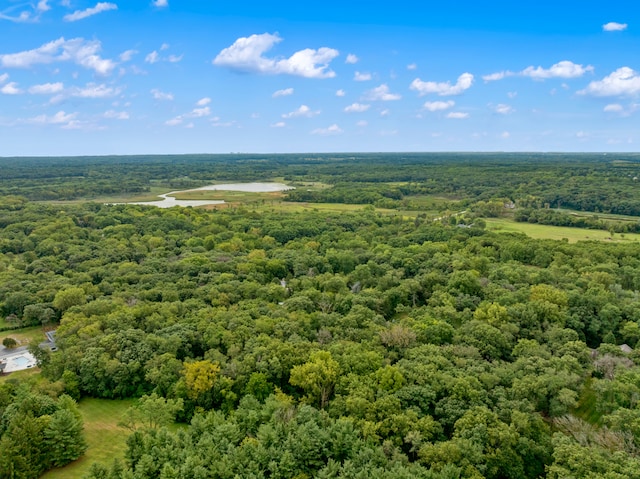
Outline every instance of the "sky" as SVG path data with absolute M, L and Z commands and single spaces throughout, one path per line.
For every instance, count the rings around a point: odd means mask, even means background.
M 0 0 L 0 156 L 112 155 L 117 154 L 487 151 L 627 152 L 640 150 L 640 6 L 632 2 L 572 1 L 434 1 L 326 0 L 322 2 L 178 0 L 117 0 L 101 2 L 78 0 Z

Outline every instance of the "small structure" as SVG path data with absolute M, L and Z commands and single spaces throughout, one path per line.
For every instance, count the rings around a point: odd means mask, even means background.
M 625 343 L 625 344 L 620 345 L 619 347 L 621 351 L 627 354 L 633 352 L 633 348 L 632 348 Z

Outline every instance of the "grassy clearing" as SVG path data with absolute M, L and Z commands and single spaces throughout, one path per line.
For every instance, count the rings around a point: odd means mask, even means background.
M 46 341 L 46 337 L 41 327 L 40 326 L 31 327 L 15 330 L 6 331 L 0 332 L 0 341 L 6 337 L 10 337 L 14 339 L 18 342 L 18 346 L 25 346 L 33 342 L 37 344 L 41 342 Z
M 79 404 L 79 408 L 82 414 L 84 421 L 85 434 L 89 447 L 85 455 L 76 461 L 62 468 L 54 469 L 44 474 L 41 479 L 80 479 L 87 473 L 94 462 L 110 465 L 114 458 L 123 458 L 126 447 L 126 440 L 131 431 L 117 425 L 125 410 L 133 404 L 133 400 L 84 399 Z
M 610 220 L 631 222 L 635 223 L 640 221 L 640 217 L 634 216 L 616 214 L 602 213 L 588 212 L 566 209 L 561 209 L 557 211 L 569 214 L 579 217 L 592 218 L 597 218 L 601 220 Z
M 33 382 L 37 383 L 39 378 L 40 368 L 32 368 L 24 370 L 13 372 L 12 373 L 0 376 L 0 384 L 12 382 L 18 384 L 29 383 Z
M 613 242 L 636 242 L 640 241 L 640 234 L 615 234 L 612 236 L 608 231 L 545 225 L 515 222 L 514 220 L 489 218 L 486 219 L 487 229 L 496 232 L 514 232 L 523 233 L 532 238 L 539 239 L 552 239 L 561 240 L 566 239 L 571 243 L 591 240 Z
M 595 392 L 592 388 L 592 379 L 590 378 L 586 380 L 586 381 L 578 402 L 578 407 L 574 409 L 573 414 L 583 420 L 593 425 L 599 425 L 601 422 L 602 414 L 598 411 L 596 406 L 597 402 L 597 396 Z

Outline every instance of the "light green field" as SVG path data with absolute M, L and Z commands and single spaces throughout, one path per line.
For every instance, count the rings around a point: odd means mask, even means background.
M 504 219 L 486 218 L 487 230 L 498 232 L 514 232 L 523 233 L 532 238 L 539 239 L 553 239 L 560 240 L 567 239 L 570 243 L 592 240 L 612 242 L 636 242 L 640 241 L 640 234 L 634 234 L 630 233 L 622 234 L 617 233 L 612 236 L 610 232 L 602 230 L 596 230 L 535 224 L 520 222 Z
M 31 327 L 16 330 L 4 331 L 0 332 L 0 341 L 6 337 L 10 337 L 14 339 L 18 342 L 18 346 L 25 346 L 33 342 L 37 344 L 41 342 L 46 341 L 46 337 L 41 327 L 40 326 Z
M 126 409 L 133 405 L 133 400 L 84 399 L 78 404 L 84 420 L 84 431 L 89 447 L 84 456 L 76 461 L 62 468 L 54 469 L 44 474 L 42 479 L 80 479 L 87 473 L 94 462 L 110 465 L 114 458 L 123 458 L 126 447 L 126 440 L 129 435 L 130 431 L 117 425 Z

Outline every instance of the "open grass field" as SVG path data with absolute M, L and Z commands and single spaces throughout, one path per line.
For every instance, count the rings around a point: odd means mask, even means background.
M 39 368 L 32 368 L 24 370 L 13 372 L 9 374 L 4 375 L 0 375 L 0 384 L 11 381 L 17 383 L 28 383 L 32 381 L 32 380 L 36 382 L 38 381 L 40 370 Z
M 14 339 L 18 342 L 18 346 L 25 346 L 33 342 L 37 344 L 41 342 L 46 341 L 46 337 L 41 326 L 32 327 L 14 330 L 0 332 L 0 341 L 6 337 L 10 337 Z
M 83 417 L 85 434 L 89 447 L 84 456 L 76 461 L 62 468 L 50 470 L 41 477 L 45 479 L 80 479 L 87 473 L 94 461 L 108 465 L 116 458 L 122 458 L 126 449 L 126 440 L 131 431 L 117 425 L 124 411 L 133 404 L 133 400 L 84 399 L 78 404 Z
M 640 241 L 640 234 L 614 234 L 613 236 L 607 231 L 545 225 L 516 222 L 512 220 L 506 219 L 486 218 L 487 230 L 498 232 L 514 232 L 523 233 L 532 238 L 539 239 L 552 239 L 561 240 L 566 239 L 571 243 L 579 241 L 587 241 L 591 240 L 613 242 L 636 242 Z

